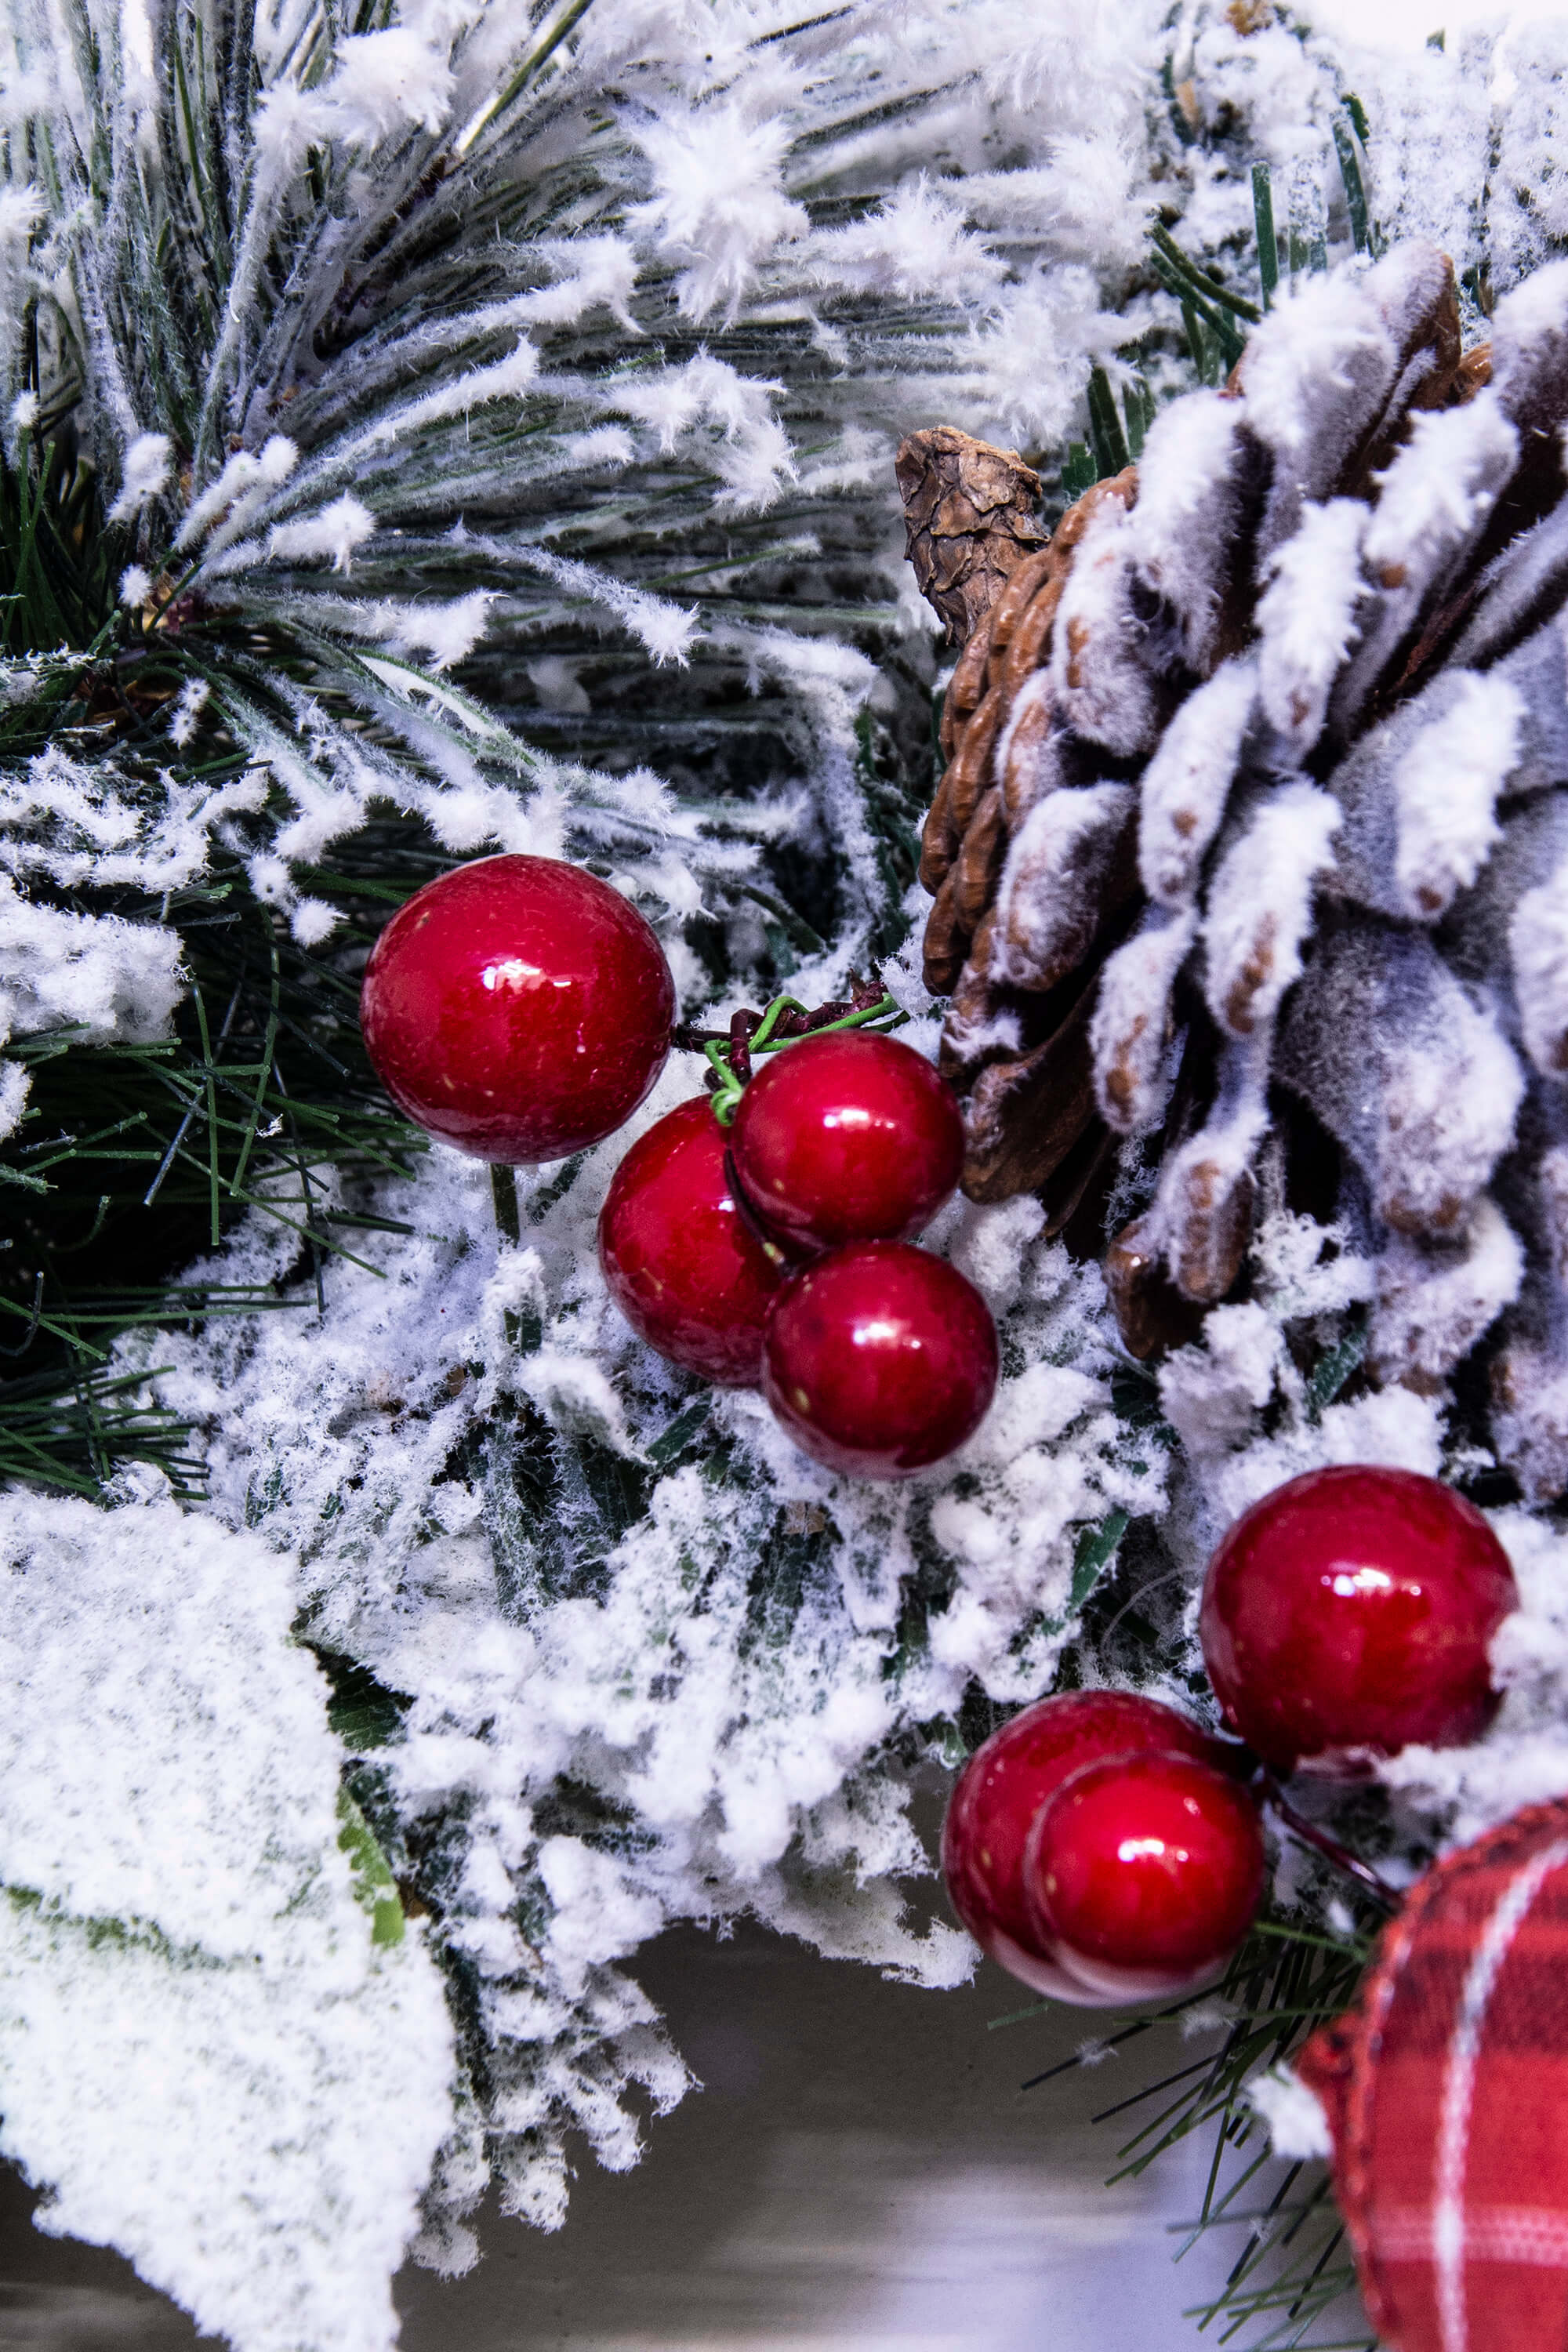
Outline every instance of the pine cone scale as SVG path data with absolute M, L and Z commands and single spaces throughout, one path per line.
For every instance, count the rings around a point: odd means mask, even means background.
M 959 749 L 951 769 L 952 781 L 948 796 L 949 832 L 955 837 L 963 836 L 989 782 L 990 757 L 1005 711 L 1006 698 L 1001 685 L 990 688 L 965 726 Z
M 957 868 L 950 866 L 942 880 L 926 926 L 923 946 L 923 980 L 932 995 L 948 995 L 962 978 L 971 935 L 960 923 L 957 909 Z
M 1257 1184 L 1250 1169 L 1228 1166 L 1215 1156 L 1194 1160 L 1184 1170 L 1184 1213 L 1178 1223 L 1179 1244 L 1170 1255 L 1172 1276 L 1178 1292 L 1187 1300 L 1203 1305 L 1217 1304 L 1227 1297 L 1238 1278 L 1250 1241 Z
M 1047 648 L 1062 596 L 1066 572 L 1065 567 L 1052 573 L 1038 589 L 1021 618 L 1006 647 L 998 682 L 1009 704 L 1016 696 L 1030 675 L 1039 667 Z
M 1009 844 L 1002 790 L 994 784 L 984 795 L 965 832 L 955 866 L 954 909 L 957 925 L 972 937 L 994 896 Z
M 1010 576 L 991 614 L 987 683 L 995 684 L 999 677 L 998 658 L 1008 650 L 1021 618 L 1041 587 L 1065 569 L 1065 561 L 1051 543 L 1025 559 Z
M 1034 807 L 1013 844 L 997 896 L 998 926 L 988 964 L 989 977 L 1000 987 L 1043 992 L 1087 964 L 1106 928 L 1138 894 L 1136 799 L 1129 787 L 1112 784 L 1085 789 L 1069 787 L 1048 794 Z
M 1048 1039 L 1017 1059 L 992 1065 L 982 1072 L 972 1094 L 968 1119 L 969 1147 L 962 1182 L 965 1196 L 980 1204 L 1002 1201 L 1044 1186 L 1094 1122 L 1096 1115 L 1089 1032 L 1094 992 L 1092 985 L 1082 991 L 1068 1015 Z
M 1146 1232 L 1142 1219 L 1124 1226 L 1109 1247 L 1103 1265 L 1107 1288 L 1121 1337 L 1130 1353 L 1140 1361 L 1193 1340 L 1201 1327 L 1201 1308 L 1176 1291 L 1166 1272 L 1163 1245 Z
M 1050 790 L 1065 781 L 1060 752 L 1060 738 L 1049 696 L 1048 677 L 1037 670 L 1015 697 L 1005 732 L 998 745 L 996 761 L 1001 770 L 1004 802 L 1009 835 L 1017 835 L 1035 804 Z
M 949 783 L 951 767 L 945 771 L 922 827 L 921 856 L 918 870 L 920 884 L 933 898 L 940 892 L 952 862 L 954 838 L 950 820 L 951 793 Z
M 909 555 L 921 588 L 948 625 L 950 642 L 961 644 L 970 637 L 1017 564 L 1038 546 L 1044 535 L 1034 517 L 1040 487 L 1037 476 L 1015 453 L 997 450 L 952 427 L 942 426 L 906 437 L 895 456 L 895 473 L 906 514 Z
M 1361 455 L 1346 468 L 1341 494 L 1368 500 L 1374 495 L 1375 478 L 1395 455 L 1411 415 L 1441 408 L 1452 394 L 1462 362 L 1462 331 L 1454 271 L 1447 256 L 1436 256 L 1442 266 L 1424 271 L 1425 291 L 1417 285 L 1411 320 L 1400 343 L 1399 369 L 1384 411 L 1368 436 Z
M 993 624 L 992 614 L 987 614 L 966 644 L 945 695 L 940 740 L 945 759 L 951 761 L 956 753 L 963 724 L 977 707 L 984 695 Z

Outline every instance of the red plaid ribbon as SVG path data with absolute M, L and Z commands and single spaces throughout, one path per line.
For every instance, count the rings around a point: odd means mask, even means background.
M 1568 1800 L 1532 1807 L 1439 1864 L 1418 1883 L 1383 1937 L 1354 2011 L 1312 2037 L 1295 2063 L 1324 2105 L 1332 2134 L 1334 2181 L 1371 2321 L 1394 2352 L 1564 2352 L 1568 2345 Z

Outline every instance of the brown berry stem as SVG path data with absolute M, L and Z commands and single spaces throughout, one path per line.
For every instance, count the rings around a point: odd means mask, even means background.
M 1286 1831 L 1318 1853 L 1334 1867 L 1355 1881 L 1363 1893 L 1392 1913 L 1400 1909 L 1402 1897 L 1373 1867 L 1300 1813 L 1286 1799 L 1272 1773 L 1263 1767 L 1256 1782 L 1259 1794 Z

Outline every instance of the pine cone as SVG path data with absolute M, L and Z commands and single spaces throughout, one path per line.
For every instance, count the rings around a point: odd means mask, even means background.
M 1257 329 L 1228 385 L 1173 402 L 1152 426 L 1137 469 L 1095 486 L 1039 551 L 1017 562 L 965 643 L 943 707 L 944 773 L 924 832 L 921 878 L 935 896 L 925 944 L 927 982 L 950 998 L 942 1060 L 967 1098 L 966 1192 L 984 1202 L 1035 1190 L 1058 1230 L 1117 1137 L 1151 1136 L 1161 1176 L 1152 1208 L 1111 1246 L 1106 1269 L 1128 1345 L 1145 1354 L 1235 1289 L 1247 1256 L 1265 1139 L 1283 1159 L 1288 1198 L 1343 1218 L 1376 1267 L 1370 1356 L 1375 1375 L 1434 1392 L 1489 1330 L 1496 1442 L 1533 1498 L 1568 1489 L 1568 503 L 1560 428 L 1568 415 L 1568 263 L 1547 268 L 1498 306 L 1493 343 L 1462 357 L 1452 264 L 1430 246 L 1405 244 L 1369 269 L 1317 279 Z
M 970 638 L 1016 567 L 1045 541 L 1036 512 L 1041 488 L 1039 478 L 1015 452 L 995 449 L 952 426 L 941 426 L 910 436 L 895 454 L 895 473 L 907 520 L 907 552 L 920 588 L 946 625 L 950 644 L 961 645 Z

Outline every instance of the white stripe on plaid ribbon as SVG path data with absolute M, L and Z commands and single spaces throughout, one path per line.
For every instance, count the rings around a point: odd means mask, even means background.
M 1431 2239 L 1436 2272 L 1442 2352 L 1468 2352 L 1466 2261 L 1479 2250 L 1471 2243 L 1464 2207 L 1471 2107 L 1485 2015 L 1505 1958 L 1545 1879 L 1568 1861 L 1568 1838 L 1543 1850 L 1521 1868 L 1498 1901 L 1471 1959 L 1447 2059 L 1436 2158 Z
M 1465 2257 L 1469 2262 L 1490 2262 L 1568 2270 L 1568 2215 L 1552 2209 L 1505 2206 L 1472 2208 L 1465 2215 Z M 1380 2260 L 1424 2263 L 1433 2258 L 1436 2231 L 1433 2214 L 1425 2209 L 1411 2207 L 1378 2210 L 1375 2247 Z

